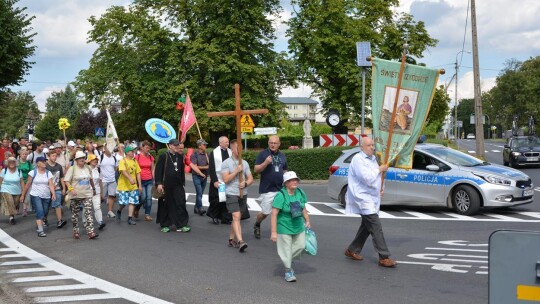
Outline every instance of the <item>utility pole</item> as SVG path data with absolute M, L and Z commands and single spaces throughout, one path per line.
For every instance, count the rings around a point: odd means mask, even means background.
M 458 64 L 457 57 L 456 55 L 455 70 L 455 104 L 454 127 L 454 131 L 455 139 L 459 150 L 459 144 L 460 134 L 458 134 L 458 129 L 457 125 L 458 117 Z
M 484 159 L 485 155 L 484 154 L 485 150 L 484 143 L 483 120 L 481 94 L 480 81 L 479 68 L 478 45 L 477 28 L 475 6 L 475 0 L 471 0 L 471 17 L 472 39 L 473 65 L 474 87 L 475 112 L 476 154 L 477 157 Z

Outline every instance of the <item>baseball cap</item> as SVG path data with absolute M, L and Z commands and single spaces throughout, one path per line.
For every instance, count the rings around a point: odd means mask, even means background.
M 71 147 L 75 147 L 76 145 L 76 143 L 74 141 L 70 140 L 67 145 Z
M 124 150 L 125 153 L 127 153 L 136 149 L 136 148 L 131 145 L 128 145 Z
M 208 144 L 204 139 L 200 139 L 198 140 L 197 140 L 196 144 L 199 145 L 203 144 L 204 145 L 208 145 Z
M 36 163 L 39 162 L 46 162 L 46 158 L 44 157 L 37 157 L 36 159 Z

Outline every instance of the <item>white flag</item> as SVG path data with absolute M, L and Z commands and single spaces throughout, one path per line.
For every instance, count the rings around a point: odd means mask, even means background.
M 109 112 L 110 111 L 106 110 L 108 120 L 107 124 L 106 139 L 106 149 L 112 153 L 113 152 L 117 145 L 118 140 L 118 136 L 113 122 Z

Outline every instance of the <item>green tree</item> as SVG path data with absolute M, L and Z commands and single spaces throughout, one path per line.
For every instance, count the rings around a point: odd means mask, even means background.
M 437 41 L 429 36 L 422 21 L 417 22 L 408 14 L 396 14 L 393 10 L 400 2 L 396 0 L 375 0 L 367 1 L 345 0 L 292 0 L 295 11 L 294 17 L 289 20 L 289 49 L 294 59 L 300 80 L 312 86 L 315 95 L 320 97 L 324 109 L 337 108 L 341 113 L 343 118 L 357 123 L 360 119 L 361 82 L 360 69 L 356 64 L 356 41 L 367 41 L 371 43 L 372 55 L 383 59 L 400 59 L 405 41 L 410 45 L 407 59 L 408 63 L 416 63 L 415 57 L 421 58 L 426 48 L 435 46 Z M 367 73 L 366 92 L 370 91 L 370 73 Z M 371 103 L 368 92 L 366 98 L 366 108 L 369 109 Z
M 457 121 L 463 121 L 463 127 L 460 132 L 465 134 L 471 133 L 475 134 L 475 125 L 470 123 L 470 115 L 474 113 L 474 99 L 461 99 L 458 105 Z M 455 113 L 455 107 L 453 107 L 451 113 Z
M 15 5 L 19 0 L 0 0 L 0 37 L 0 91 L 3 91 L 6 86 L 20 84 L 23 80 L 23 78 L 33 62 L 27 61 L 34 53 L 36 47 L 32 45 L 35 33 L 31 33 L 32 29 L 30 26 L 34 16 L 30 17 L 25 13 L 26 7 L 22 8 L 16 8 Z
M 58 127 L 58 120 L 61 118 L 67 118 L 71 125 L 71 127 L 65 131 L 68 138 L 73 138 L 75 133 L 75 128 L 79 115 L 84 109 L 84 105 L 71 87 L 71 85 L 67 85 L 65 89 L 58 92 L 53 92 L 46 102 L 46 112 L 45 116 L 36 126 L 36 137 L 43 140 L 63 138 L 63 132 L 60 131 Z
M 2 135 L 6 135 L 10 137 L 21 137 L 25 132 L 27 127 L 26 122 L 27 119 L 31 119 L 35 121 L 39 120 L 40 114 L 37 103 L 34 101 L 34 97 L 28 92 L 19 92 L 15 93 L 10 91 L 4 93 L 5 99 L 0 109 L 0 116 L 3 118 L 0 121 L 0 130 L 2 130 Z
M 427 117 L 428 121 L 428 127 L 436 132 L 441 131 L 444 121 L 448 113 L 449 109 L 449 103 L 451 100 L 443 85 L 442 85 L 436 89 L 431 105 L 431 107 Z
M 518 122 L 519 126 L 526 126 L 530 115 L 540 120 L 540 110 L 538 106 L 540 103 L 540 55 L 529 59 L 523 62 L 514 59 L 506 60 L 505 67 L 496 79 L 496 85 L 488 92 L 482 95 L 483 105 L 485 111 L 491 119 L 492 124 L 500 125 L 504 131 L 511 128 L 513 118 L 516 114 L 519 118 Z
M 230 118 L 220 118 L 208 119 L 205 114 L 210 111 L 225 111 L 234 109 L 234 83 L 240 83 L 243 109 L 264 108 L 271 110 L 269 115 L 253 117 L 258 126 L 277 125 L 284 113 L 282 104 L 277 100 L 281 87 L 293 83 L 292 66 L 284 54 L 278 54 L 273 49 L 274 29 L 268 16 L 274 16 L 280 11 L 279 0 L 253 1 L 241 0 L 233 5 L 228 1 L 218 0 L 189 1 L 185 0 L 155 1 L 138 1 L 129 8 L 113 7 L 99 19 L 92 17 L 90 21 L 93 27 L 89 40 L 98 44 L 98 48 L 91 60 L 89 69 L 81 71 L 77 79 L 77 89 L 84 94 L 86 101 L 101 104 L 112 101 L 121 103 L 122 113 L 114 118 L 120 137 L 140 137 L 144 132 L 143 124 L 132 124 L 153 117 L 160 117 L 176 125 L 180 120 L 182 112 L 175 110 L 176 99 L 188 89 L 201 130 L 206 136 L 211 131 L 229 131 L 234 129 L 234 120 Z

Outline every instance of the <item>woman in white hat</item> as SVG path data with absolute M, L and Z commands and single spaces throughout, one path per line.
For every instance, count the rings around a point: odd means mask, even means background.
M 296 282 L 295 273 L 291 266 L 293 260 L 299 258 L 304 251 L 306 242 L 305 237 L 305 228 L 310 228 L 310 219 L 305 206 L 307 202 L 307 197 L 304 191 L 298 187 L 300 180 L 294 171 L 288 171 L 283 176 L 284 180 L 283 184 L 284 186 L 276 195 L 272 204 L 271 223 L 271 240 L 277 243 L 277 250 L 285 268 L 285 280 L 288 282 Z
M 24 185 L 22 173 L 16 166 L 16 158 L 12 156 L 7 159 L 7 166 L 0 173 L 0 200 L 1 198 L 0 206 L 1 214 L 9 216 L 9 223 L 14 226 L 16 222 L 14 216 L 16 212 L 16 206 L 18 205 L 20 196 Z
M 71 200 L 70 208 L 72 213 L 73 231 L 73 235 L 74 239 L 80 239 L 81 237 L 79 229 L 79 217 L 80 205 L 82 205 L 84 209 L 84 216 L 85 218 L 84 225 L 89 239 L 94 239 L 99 236 L 94 231 L 92 208 L 92 198 L 96 193 L 96 187 L 93 182 L 91 169 L 86 163 L 86 157 L 85 153 L 81 151 L 77 151 L 74 158 L 74 165 L 67 170 L 64 180 L 66 188 L 67 187 L 69 196 Z

